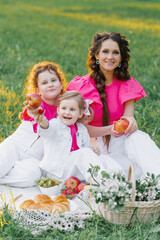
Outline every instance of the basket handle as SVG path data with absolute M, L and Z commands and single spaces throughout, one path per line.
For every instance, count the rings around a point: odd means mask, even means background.
M 128 175 L 128 180 L 129 182 L 131 178 L 132 185 L 132 189 L 131 200 L 133 203 L 135 200 L 135 190 L 136 186 L 135 177 L 135 169 L 133 164 L 132 162 L 129 168 Z

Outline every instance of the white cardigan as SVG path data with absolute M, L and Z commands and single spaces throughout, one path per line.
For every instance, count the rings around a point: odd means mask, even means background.
M 61 122 L 59 118 L 55 118 L 49 121 L 49 128 L 47 129 L 42 129 L 39 125 L 38 128 L 38 134 L 43 138 L 44 144 L 44 156 L 39 166 L 48 172 L 53 173 L 60 177 L 62 176 L 65 167 L 65 163 L 66 163 L 71 153 L 70 151 L 72 142 L 72 138 L 70 130 L 70 128 L 66 125 Z M 78 130 L 77 131 L 77 145 L 81 148 L 91 148 L 91 144 L 89 135 L 87 129 L 83 124 L 79 123 L 77 123 Z

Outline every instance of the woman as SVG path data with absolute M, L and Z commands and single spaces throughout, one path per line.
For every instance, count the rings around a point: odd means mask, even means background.
M 137 177 L 138 177 L 147 172 L 152 172 L 159 175 L 160 163 L 160 150 L 146 133 L 138 130 L 137 124 L 134 118 L 134 103 L 138 100 L 146 96 L 146 94 L 142 87 L 135 79 L 131 78 L 128 69 L 128 65 L 130 56 L 129 53 L 130 51 L 128 47 L 129 43 L 124 36 L 116 32 L 108 33 L 106 32 L 101 34 L 96 34 L 93 39 L 92 45 L 89 52 L 87 64 L 90 71 L 88 75 L 81 77 L 75 77 L 70 83 L 67 90 L 77 90 L 83 95 L 84 99 L 88 99 L 92 102 L 90 106 L 94 111 L 94 117 L 87 127 L 91 137 L 96 137 L 96 144 L 99 146 L 101 154 L 109 154 L 121 165 L 126 173 L 131 162 L 133 162 L 136 168 Z M 129 121 L 129 125 L 124 134 L 120 134 L 114 130 L 114 122 L 123 117 Z

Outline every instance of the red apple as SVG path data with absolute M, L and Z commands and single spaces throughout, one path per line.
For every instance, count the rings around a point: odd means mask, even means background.
M 67 194 L 67 190 L 65 189 L 63 189 L 61 193 L 62 195 L 66 196 Z
M 86 185 L 85 183 L 80 183 L 76 188 L 75 190 L 77 194 L 78 193 L 83 190 Z
M 80 182 L 78 178 L 74 177 L 71 177 L 65 181 L 65 185 L 67 189 L 68 187 L 74 189 L 80 184 Z
M 44 110 L 43 109 L 39 109 L 38 113 L 41 114 L 43 114 Z
M 122 118 L 120 119 L 114 123 L 114 130 L 120 133 L 124 133 L 127 128 L 129 124 L 129 121 L 125 119 Z
M 40 106 L 42 102 L 41 96 L 39 94 L 35 93 L 30 93 L 32 94 L 28 94 L 27 98 L 27 102 L 29 106 L 33 109 L 34 109 Z
M 67 188 L 69 189 L 63 189 L 61 193 L 62 195 L 67 197 L 69 199 L 73 199 L 76 195 L 76 194 L 72 188 Z
M 74 192 L 66 198 L 70 199 L 74 199 L 72 198 L 76 197 L 76 193 Z

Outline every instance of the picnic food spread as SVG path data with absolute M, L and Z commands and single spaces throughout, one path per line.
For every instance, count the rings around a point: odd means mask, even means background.
M 48 188 L 51 187 L 56 186 L 62 183 L 63 182 L 55 179 L 54 179 L 42 177 L 39 181 L 36 181 L 36 183 L 40 186 L 44 188 Z
M 64 196 L 60 195 L 53 198 L 53 199 L 47 195 L 45 194 L 39 194 L 35 196 L 33 200 L 31 199 L 26 200 L 21 203 L 20 205 L 20 209 L 23 210 L 27 209 L 28 210 L 42 210 L 47 211 L 53 214 L 57 214 L 67 212 L 65 211 L 70 211 L 70 208 L 68 199 Z

